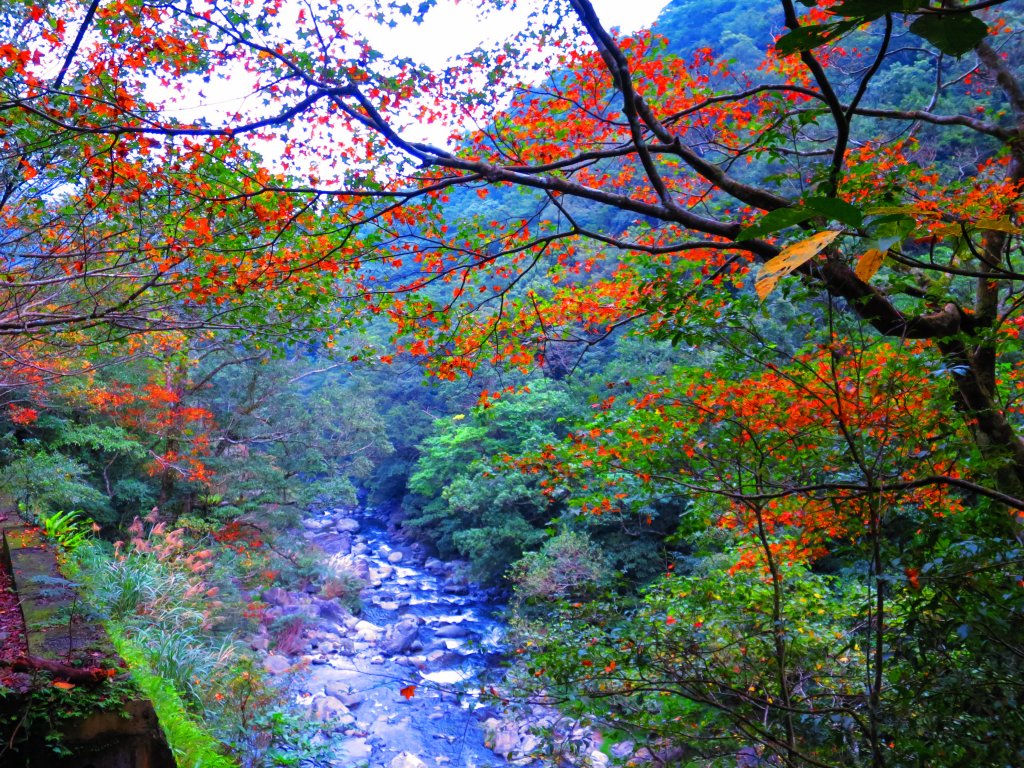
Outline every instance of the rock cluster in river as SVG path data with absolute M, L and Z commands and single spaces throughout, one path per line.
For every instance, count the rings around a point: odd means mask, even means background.
M 306 539 L 323 549 L 328 574 L 355 576 L 365 584 L 360 596 L 365 608 L 356 616 L 337 598 L 323 597 L 319 588 L 297 592 L 273 587 L 261 595 L 267 606 L 259 633 L 251 639 L 252 647 L 264 653 L 264 667 L 274 676 L 296 672 L 305 690 L 299 700 L 327 734 L 335 734 L 340 764 L 417 768 L 421 766 L 468 766 L 540 765 L 533 758 L 543 746 L 534 731 L 540 728 L 558 728 L 554 711 L 540 706 L 513 719 L 468 693 L 457 693 L 452 684 L 480 675 L 497 649 L 486 642 L 499 628 L 477 610 L 487 599 L 466 576 L 466 564 L 429 557 L 423 546 L 377 532 L 366 533 L 352 510 L 332 510 L 304 520 Z M 602 767 L 609 758 L 597 749 L 597 736 L 581 729 L 569 729 L 563 735 L 582 748 L 568 765 Z

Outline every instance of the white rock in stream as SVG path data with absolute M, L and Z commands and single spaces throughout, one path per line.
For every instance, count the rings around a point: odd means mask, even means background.
M 388 562 L 392 564 L 396 564 L 402 561 L 404 556 L 401 551 L 394 551 L 387 555 Z
M 448 639 L 463 638 L 471 634 L 471 631 L 466 627 L 459 624 L 446 624 L 437 628 L 434 633 L 436 637 Z
M 428 673 L 421 673 L 421 678 L 426 681 L 441 685 L 453 685 L 467 680 L 471 677 L 471 673 L 466 672 L 459 670 L 452 669 Z
M 379 640 L 382 630 L 382 628 L 365 620 L 361 620 L 356 623 L 354 627 L 357 639 L 370 643 L 375 643 Z
M 427 764 L 414 755 L 408 752 L 402 752 L 390 761 L 387 768 L 427 768 Z
M 348 709 L 338 698 L 328 695 L 316 695 L 311 701 L 309 707 L 309 714 L 310 718 L 319 722 L 333 721 L 342 724 L 349 724 L 355 722 L 355 718 L 350 714 Z
M 382 563 L 375 568 L 371 568 L 371 577 L 375 580 L 385 581 L 391 578 L 394 574 L 394 568 L 390 565 Z

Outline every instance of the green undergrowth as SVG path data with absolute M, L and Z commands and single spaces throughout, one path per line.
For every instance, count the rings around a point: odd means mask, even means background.
M 188 713 L 184 702 L 171 684 L 153 671 L 143 650 L 135 646 L 128 640 L 117 626 L 109 625 L 108 631 L 118 652 L 129 666 L 133 679 L 141 690 L 151 701 L 179 768 L 236 768 L 238 763 L 220 752 L 221 744 Z

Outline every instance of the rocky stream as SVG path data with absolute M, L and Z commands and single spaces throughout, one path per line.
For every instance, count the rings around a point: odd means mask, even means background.
M 499 684 L 503 629 L 496 597 L 467 579 L 465 564 L 429 558 L 423 546 L 403 540 L 394 528 L 364 509 L 332 509 L 306 518 L 304 538 L 324 552 L 328 572 L 351 574 L 363 580 L 362 609 L 354 615 L 337 599 L 273 588 L 262 595 L 269 605 L 264 626 L 300 617 L 303 629 L 288 646 L 265 653 L 264 665 L 273 674 L 296 674 L 299 691 L 298 701 L 322 727 L 336 765 L 399 768 L 538 766 L 555 764 L 535 757 L 543 751 L 539 730 L 554 729 L 579 746 L 573 761 L 558 764 L 601 767 L 609 761 L 585 731 L 558 723 L 556 712 L 539 706 L 506 712 L 495 697 L 480 694 Z M 252 639 L 253 647 L 266 652 L 271 643 L 268 629 Z

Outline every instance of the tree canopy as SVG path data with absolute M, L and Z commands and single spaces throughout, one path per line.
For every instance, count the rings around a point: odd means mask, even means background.
M 455 57 L 443 71 L 377 51 L 354 21 L 358 11 L 385 25 L 419 20 L 437 4 L 368 3 L 359 10 L 333 2 L 96 0 L 41 5 L 7 1 L 0 35 L 0 273 L 3 393 L 13 425 L 33 424 L 51 383 L 77 373 L 95 377 L 115 359 L 154 359 L 147 383 L 110 387 L 91 407 L 110 413 L 138 405 L 133 425 L 160 437 L 156 458 L 201 483 L 203 462 L 184 447 L 209 412 L 183 403 L 199 348 L 230 358 L 245 344 L 390 363 L 412 359 L 446 382 L 494 367 L 560 380 L 627 329 L 674 347 L 672 364 L 622 373 L 568 426 L 544 416 L 563 396 L 540 386 L 516 407 L 494 403 L 529 386 L 516 377 L 481 392 L 476 422 L 439 422 L 411 473 L 424 527 L 445 518 L 445 544 L 486 551 L 495 530 L 536 547 L 550 513 L 572 521 L 615 518 L 624 531 L 669 521 L 679 569 L 643 589 L 620 622 L 579 600 L 523 646 L 536 684 L 582 712 L 607 698 L 615 726 L 685 744 L 685 758 L 716 765 L 742 757 L 783 765 L 999 765 L 1020 762 L 1021 537 L 1024 514 L 1022 201 L 1024 132 L 1020 11 L 1012 2 L 947 3 L 912 0 L 784 0 L 751 4 L 765 14 L 728 39 L 728 59 L 683 26 L 697 2 L 671 3 L 656 29 L 624 37 L 605 27 L 589 0 L 547 0 L 533 4 L 524 29 Z M 550 586 L 556 565 L 596 546 L 586 533 L 569 530 L 519 569 L 537 594 L 595 598 L 596 589 Z M 378 424 L 333 425 L 377 454 L 389 450 Z M 389 323 L 390 347 L 374 334 L 341 351 L 345 332 Z M 231 88 L 247 97 L 194 110 L 196 95 Z M 489 509 L 483 483 L 512 468 L 527 477 L 502 476 L 499 510 Z M 354 466 L 349 450 L 316 454 L 318 467 Z M 514 2 L 486 0 L 478 13 L 507 14 Z M 22 475 L 31 452 L 22 442 L 13 456 Z M 517 419 L 549 421 L 519 436 Z M 326 396 L 317 408 L 325 419 L 340 400 Z M 292 452 L 280 459 L 288 472 L 302 472 Z M 61 397 L 96 399 L 71 386 Z

